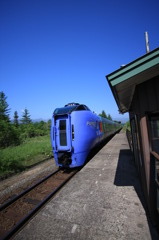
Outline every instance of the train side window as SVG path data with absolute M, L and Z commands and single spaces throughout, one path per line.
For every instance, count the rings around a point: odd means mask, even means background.
M 60 145 L 62 146 L 66 146 L 67 144 L 66 128 L 66 120 L 60 120 L 60 124 L 59 128 L 60 130 Z

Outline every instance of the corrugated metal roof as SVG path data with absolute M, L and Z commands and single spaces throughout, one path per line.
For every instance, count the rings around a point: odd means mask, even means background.
M 130 63 L 106 76 L 107 79 L 109 84 L 120 111 L 122 113 L 128 112 L 132 101 L 136 85 L 140 84 L 148 80 L 157 76 L 159 76 L 159 48 L 158 48 L 154 50 L 141 57 Z

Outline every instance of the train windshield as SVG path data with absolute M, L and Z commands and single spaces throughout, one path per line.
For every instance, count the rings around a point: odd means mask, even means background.
M 56 115 L 67 114 L 73 111 L 76 107 L 77 106 L 67 106 L 69 107 L 57 108 L 55 109 L 54 114 Z
M 56 108 L 54 112 L 54 115 L 59 115 L 72 113 L 70 112 L 74 111 L 87 110 L 91 110 L 86 106 L 84 105 L 71 105 L 73 106 L 68 106 L 61 108 Z

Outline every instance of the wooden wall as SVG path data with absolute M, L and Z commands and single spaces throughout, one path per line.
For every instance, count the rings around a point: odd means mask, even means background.
M 156 77 L 136 86 L 135 91 L 130 109 L 130 120 L 132 129 L 136 129 L 134 140 L 134 147 L 135 145 L 134 152 L 135 160 L 139 173 L 141 180 L 142 185 L 147 202 L 148 206 L 152 219 L 155 219 L 156 214 L 155 213 L 156 197 L 155 186 L 154 173 L 155 169 L 154 168 L 154 164 L 151 160 L 150 154 L 151 150 L 151 141 L 149 131 L 149 116 L 154 113 L 159 113 L 159 77 Z

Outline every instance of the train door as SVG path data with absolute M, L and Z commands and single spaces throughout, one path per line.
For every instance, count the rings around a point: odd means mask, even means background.
M 56 150 L 61 151 L 67 151 L 71 150 L 71 134 L 70 121 L 69 117 L 61 117 L 55 120 L 55 138 Z

